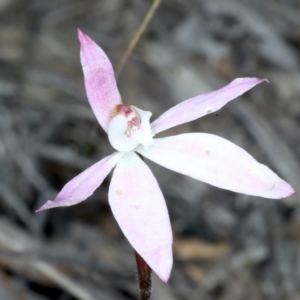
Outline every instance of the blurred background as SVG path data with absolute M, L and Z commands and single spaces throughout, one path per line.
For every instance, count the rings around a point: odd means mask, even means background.
M 78 26 L 104 49 L 116 68 L 129 42 L 152 4 L 151 0 L 88 0 L 84 1 L 68 0 L 0 0 L 0 294 L 0 299 L 61 300 L 136 299 L 137 290 L 134 252 L 120 230 L 110 211 L 107 197 L 110 175 L 92 197 L 78 205 L 35 214 L 34 211 L 48 199 L 53 199 L 64 184 L 86 168 L 112 152 L 111 146 L 88 105 L 79 58 Z M 190 123 L 179 126 L 162 133 L 170 135 L 186 132 L 208 132 L 224 137 L 241 146 L 261 162 L 269 166 L 300 192 L 300 0 L 164 0 L 120 76 L 118 84 L 124 102 L 153 112 L 153 120 L 170 107 L 190 97 L 222 87 L 236 77 L 267 77 L 271 84 L 263 83 L 217 112 Z M 300 300 L 300 221 L 299 194 L 283 200 L 277 201 L 241 195 L 218 189 L 168 170 L 149 162 L 167 201 L 174 235 L 174 267 L 168 285 L 164 284 L 155 278 L 153 300 L 216 300 Z

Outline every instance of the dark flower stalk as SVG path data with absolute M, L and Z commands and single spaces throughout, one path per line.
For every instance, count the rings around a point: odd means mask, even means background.
M 139 300 L 149 300 L 151 299 L 152 287 L 152 271 L 151 269 L 142 257 L 136 252 L 135 252 L 138 274 L 139 294 Z

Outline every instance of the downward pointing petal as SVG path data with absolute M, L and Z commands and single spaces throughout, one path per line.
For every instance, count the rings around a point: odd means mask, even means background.
M 111 182 L 109 190 L 109 201 L 112 211 L 124 234 L 134 248 L 165 283 L 169 278 L 172 265 L 172 233 L 167 209 L 163 195 L 153 175 L 145 163 L 133 152 L 126 153 L 115 169 Z
M 81 173 L 66 184 L 53 202 L 49 200 L 36 212 L 56 207 L 65 206 L 69 206 L 74 205 L 84 200 L 93 194 L 93 193 L 100 185 L 107 175 L 123 156 L 123 153 L 119 152 L 116 152 L 93 165 Z
M 192 121 L 201 117 L 207 114 L 214 112 L 218 110 L 230 101 L 236 98 L 252 88 L 263 81 L 267 81 L 266 79 L 250 78 L 239 78 L 234 80 L 226 86 L 218 90 L 205 94 L 194 97 L 183 102 L 173 107 L 160 116 L 157 120 L 152 123 L 151 126 L 153 134 L 156 134 L 160 132 L 175 126 L 188 122 Z
M 103 50 L 91 39 L 78 28 L 78 35 L 81 46 L 80 55 L 84 76 L 87 95 L 90 104 L 98 120 L 98 121 L 105 131 L 107 131 L 108 126 L 113 110 L 116 105 L 121 103 L 121 98 L 117 86 L 112 65 Z
M 139 147 L 135 150 L 153 161 L 165 167 L 218 187 L 240 193 L 276 199 L 287 197 L 295 192 L 291 186 L 279 177 L 271 170 L 267 167 L 257 162 L 254 158 L 241 148 L 227 140 L 214 135 L 201 133 L 193 133 L 174 136 L 166 138 L 156 139 L 153 145 L 147 148 Z

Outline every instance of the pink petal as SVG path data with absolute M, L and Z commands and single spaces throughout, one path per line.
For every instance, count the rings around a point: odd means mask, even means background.
M 89 102 L 98 120 L 98 121 L 105 131 L 107 131 L 108 126 L 114 107 L 122 102 L 117 86 L 112 65 L 103 50 L 91 39 L 78 28 L 78 35 L 81 45 L 80 56 L 84 75 L 86 91 Z
M 115 169 L 111 182 L 109 190 L 109 201 L 114 215 L 118 223 L 124 234 L 134 248 L 144 259 L 163 281 L 167 281 L 169 277 L 172 266 L 172 233 L 167 209 L 164 198 L 155 178 L 146 164 L 133 152 L 127 152 L 124 156 Z
M 66 184 L 53 202 L 49 200 L 36 212 L 56 207 L 67 206 L 74 205 L 84 200 L 93 194 L 93 193 L 100 185 L 108 174 L 115 166 L 123 156 L 124 153 L 116 152 L 93 165 L 78 175 Z
M 236 98 L 252 88 L 258 84 L 265 81 L 268 82 L 267 79 L 249 78 L 239 78 L 234 80 L 226 86 L 218 90 L 205 94 L 194 97 L 187 100 L 178 104 L 167 111 L 151 124 L 153 134 L 156 134 L 160 132 L 170 128 L 184 123 L 189 122 L 216 111 L 218 110 L 230 101 Z
M 291 186 L 279 177 L 271 170 L 267 167 L 257 162 L 254 158 L 241 148 L 227 140 L 214 135 L 202 133 L 192 133 L 174 136 L 166 138 L 156 139 L 153 145 L 147 148 L 138 147 L 136 151 L 153 161 L 167 168 L 218 187 L 236 192 L 241 193 L 275 199 L 287 197 L 295 192 Z

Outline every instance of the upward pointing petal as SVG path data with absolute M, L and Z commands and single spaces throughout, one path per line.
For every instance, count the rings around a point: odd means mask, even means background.
M 239 78 L 234 80 L 226 86 L 218 90 L 205 94 L 194 97 L 187 100 L 178 104 L 167 111 L 151 124 L 153 134 L 156 134 L 160 132 L 175 126 L 188 122 L 192 121 L 201 117 L 207 114 L 214 112 L 218 110 L 230 101 L 236 98 L 252 88 L 263 81 L 267 81 L 267 79 L 249 78 Z
M 167 209 L 164 198 L 155 178 L 150 170 L 144 162 L 133 152 L 127 152 L 124 156 L 115 169 L 111 182 L 109 190 L 109 201 L 112 211 L 124 234 L 134 248 L 143 258 L 151 268 L 165 282 L 168 280 L 172 266 L 172 233 Z
M 108 174 L 115 166 L 123 156 L 123 153 L 119 152 L 116 152 L 88 168 L 74 178 L 65 185 L 54 201 L 49 200 L 37 211 L 40 211 L 56 207 L 69 206 L 74 205 L 84 200 L 88 197 L 92 195 L 94 191 L 98 188 Z
M 118 90 L 112 65 L 103 50 L 90 38 L 79 29 L 78 30 L 78 35 L 81 46 L 80 54 L 84 77 L 87 96 L 90 104 L 98 121 L 105 131 L 107 131 L 108 126 L 111 116 L 113 110 L 116 105 L 121 103 L 121 98 Z

